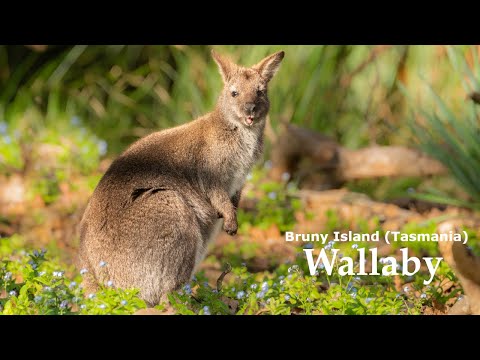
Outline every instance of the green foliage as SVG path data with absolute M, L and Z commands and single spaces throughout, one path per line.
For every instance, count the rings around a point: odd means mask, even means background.
M 368 277 L 339 276 L 337 264 L 330 276 L 323 268 L 313 276 L 306 275 L 308 269 L 300 250 L 295 263 L 283 264 L 271 272 L 250 273 L 243 264 L 233 267 L 231 274 L 226 277 L 220 291 L 210 285 L 203 271 L 196 274 L 191 282 L 178 291 L 168 294 L 168 303 L 159 304 L 155 307 L 163 311 L 169 304 L 177 314 L 193 315 L 250 314 L 284 315 L 291 314 L 419 314 L 424 306 L 430 306 L 434 300 L 443 304 L 459 295 L 459 289 L 446 294 L 442 289 L 443 282 L 456 280 L 450 268 L 442 263 L 431 286 L 423 287 L 423 276 L 416 277 L 413 283 L 400 292 L 396 291 L 391 278 L 382 276 Z M 58 259 L 46 256 L 45 251 L 23 251 L 24 244 L 19 236 L 0 240 L 0 253 L 3 259 L 0 263 L 0 314 L 93 314 L 130 314 L 147 306 L 138 297 L 138 291 L 117 289 L 107 280 L 96 294 L 85 294 L 79 285 L 86 274 L 69 276 L 76 273 L 73 268 L 62 266 Z M 343 246 L 343 254 L 355 257 L 356 250 Z M 383 263 L 379 263 L 380 271 Z
M 406 224 L 402 227 L 401 232 L 405 234 L 427 234 L 431 235 L 437 232 L 438 219 L 430 219 L 421 223 L 414 222 L 410 222 Z M 414 241 L 408 243 L 408 248 L 416 251 L 417 253 L 426 252 L 430 254 L 434 254 L 438 253 L 438 245 L 436 242 L 426 241 Z M 405 243 L 399 242 L 391 242 L 392 248 L 400 248 L 405 246 Z
M 81 314 L 131 314 L 137 310 L 146 307 L 145 303 L 137 297 L 139 291 L 117 289 L 111 286 L 102 286 L 98 292 L 85 297 L 80 284 L 82 277 L 78 274 L 72 278 L 67 277 L 68 273 L 73 273 L 73 268 L 62 266 L 57 258 L 49 259 L 45 250 L 40 251 L 36 250 L 28 251 L 22 250 L 18 251 L 17 246 L 23 243 L 20 237 L 16 237 L 0 239 L 0 254 L 3 259 L 0 263 L 0 295 L 0 314 L 10 315 L 15 314 L 21 315 L 26 314 L 60 315 Z M 10 250 L 10 258 L 4 255 Z
M 464 206 L 480 210 L 480 180 L 478 176 L 478 169 L 480 165 L 480 124 L 477 106 L 472 102 L 465 102 L 460 110 L 454 111 L 451 105 L 445 102 L 429 84 L 426 88 L 428 93 L 434 102 L 434 106 L 430 107 L 424 105 L 414 106 L 414 111 L 417 115 L 418 121 L 411 120 L 411 125 L 414 133 L 423 151 L 439 161 L 447 168 L 458 183 L 471 198 L 465 201 L 457 198 L 453 198 L 433 189 L 427 194 L 418 194 L 417 197 L 432 201 L 460 206 Z M 468 65 L 465 57 L 456 48 L 448 47 L 448 54 L 453 67 L 461 79 L 467 94 L 480 91 L 480 64 L 476 49 L 472 47 L 471 52 L 473 58 L 473 69 Z M 408 95 L 409 91 L 403 90 Z
M 329 276 L 323 268 L 313 276 L 305 275 L 308 270 L 303 259 L 300 255 L 295 263 L 281 265 L 272 272 L 250 273 L 244 265 L 234 267 L 228 281 L 219 292 L 207 283 L 203 272 L 198 273 L 193 280 L 180 291 L 169 296 L 169 300 L 176 312 L 183 314 L 228 314 L 233 312 L 238 315 L 264 314 L 269 315 L 314 314 L 420 314 L 424 306 L 431 305 L 434 300 L 444 304 L 450 299 L 459 295 L 459 289 L 446 294 L 442 291 L 442 285 L 447 281 L 456 281 L 453 272 L 445 265 L 441 266 L 431 286 L 422 286 L 423 277 L 416 278 L 414 283 L 404 288 L 401 292 L 396 291 L 391 277 L 381 276 L 346 277 L 338 275 L 338 263 L 334 268 L 333 273 Z M 226 306 L 225 298 L 239 302 L 232 309 Z M 353 249 L 344 248 L 342 252 L 355 257 Z M 378 263 L 380 271 L 385 264 Z M 157 307 L 164 309 L 165 303 Z
M 251 182 L 255 185 L 255 195 L 258 200 L 253 211 L 238 210 L 238 221 L 240 225 L 240 232 L 246 233 L 250 227 L 258 227 L 262 229 L 266 229 L 275 224 L 282 233 L 293 228 L 296 222 L 295 213 L 301 209 L 301 202 L 296 195 L 296 188 L 293 183 L 288 184 L 288 175 L 283 182 L 277 182 L 266 180 L 266 174 L 265 169 L 258 168 L 253 171 Z M 245 194 L 249 197 L 253 194 Z
M 410 197 L 412 192 L 422 183 L 423 179 L 417 178 L 406 177 L 404 178 L 394 179 L 390 178 L 370 179 L 362 179 L 348 182 L 346 186 L 350 191 L 364 193 L 370 197 L 377 200 L 391 200 L 403 197 Z
M 55 120 L 59 115 L 78 116 L 86 127 L 108 142 L 110 152 L 116 153 L 137 138 L 153 130 L 181 124 L 210 110 L 215 102 L 222 84 L 216 65 L 210 57 L 210 47 L 200 46 L 79 45 L 73 46 L 51 45 L 44 53 L 35 52 L 23 46 L 0 46 L 0 120 L 9 123 L 15 114 L 25 114 L 35 110 L 44 116 Z M 376 50 L 374 46 L 316 46 L 294 45 L 287 46 L 269 45 L 243 46 L 232 45 L 214 47 L 220 52 L 227 54 L 234 60 L 245 65 L 252 65 L 268 54 L 281 49 L 287 51 L 281 69 L 272 82 L 271 111 L 272 127 L 277 128 L 280 118 L 333 135 L 344 145 L 357 148 L 370 142 L 385 143 L 403 133 L 404 109 L 398 96 L 397 85 L 399 68 L 404 64 L 406 72 L 427 67 L 434 61 L 437 72 L 447 71 L 446 59 L 438 58 L 438 47 L 412 46 L 393 46 L 371 57 Z M 442 78 L 439 85 L 449 93 L 452 87 L 451 80 Z M 385 115 L 385 104 L 392 114 Z M 417 88 L 416 83 L 412 81 L 412 92 Z

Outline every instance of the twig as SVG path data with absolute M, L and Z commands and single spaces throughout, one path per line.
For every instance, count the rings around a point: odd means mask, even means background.
M 348 87 L 353 79 L 356 75 L 364 70 L 369 64 L 375 60 L 378 55 L 392 47 L 391 45 L 381 45 L 373 48 L 368 57 L 360 64 L 349 74 L 345 76 L 341 79 L 341 85 L 344 87 Z
M 225 264 L 225 269 L 222 273 L 217 280 L 217 291 L 220 292 L 222 287 L 222 283 L 224 278 L 227 274 L 231 272 L 232 268 L 232 267 L 229 262 Z

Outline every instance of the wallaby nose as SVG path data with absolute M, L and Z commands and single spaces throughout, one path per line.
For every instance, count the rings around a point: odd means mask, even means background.
M 245 111 L 250 114 L 251 112 L 252 114 L 255 110 L 255 105 L 256 107 L 255 103 L 251 102 L 245 104 Z

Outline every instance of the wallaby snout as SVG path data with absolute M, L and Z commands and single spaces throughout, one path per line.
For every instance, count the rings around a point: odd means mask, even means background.
M 85 279 L 86 284 L 91 290 L 100 279 L 110 279 L 118 288 L 140 288 L 140 296 L 150 305 L 155 305 L 170 292 L 178 289 L 191 279 L 205 255 L 208 245 L 218 234 L 223 223 L 223 229 L 230 235 L 236 234 L 238 226 L 236 213 L 245 179 L 262 151 L 265 120 L 269 107 L 267 85 L 277 70 L 284 55 L 283 51 L 276 53 L 249 68 L 241 67 L 212 51 L 224 82 L 224 88 L 213 111 L 185 125 L 153 133 L 135 142 L 113 162 L 98 184 L 83 215 L 80 232 L 80 265 L 88 270 L 90 277 Z M 109 264 L 101 269 L 96 265 L 103 261 Z
M 251 102 L 244 104 L 244 109 L 247 115 L 252 115 L 254 113 L 256 106 L 256 104 Z

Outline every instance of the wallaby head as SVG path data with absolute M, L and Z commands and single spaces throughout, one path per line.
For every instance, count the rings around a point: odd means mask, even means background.
M 242 67 L 234 63 L 226 57 L 220 55 L 212 50 L 212 55 L 217 64 L 224 83 L 224 87 L 219 97 L 217 106 L 225 118 L 232 122 L 240 123 L 247 128 L 254 127 L 262 125 L 269 110 L 270 105 L 267 92 L 267 87 L 269 82 L 275 74 L 284 56 L 283 50 L 273 54 L 265 58 L 255 65 L 249 68 Z

